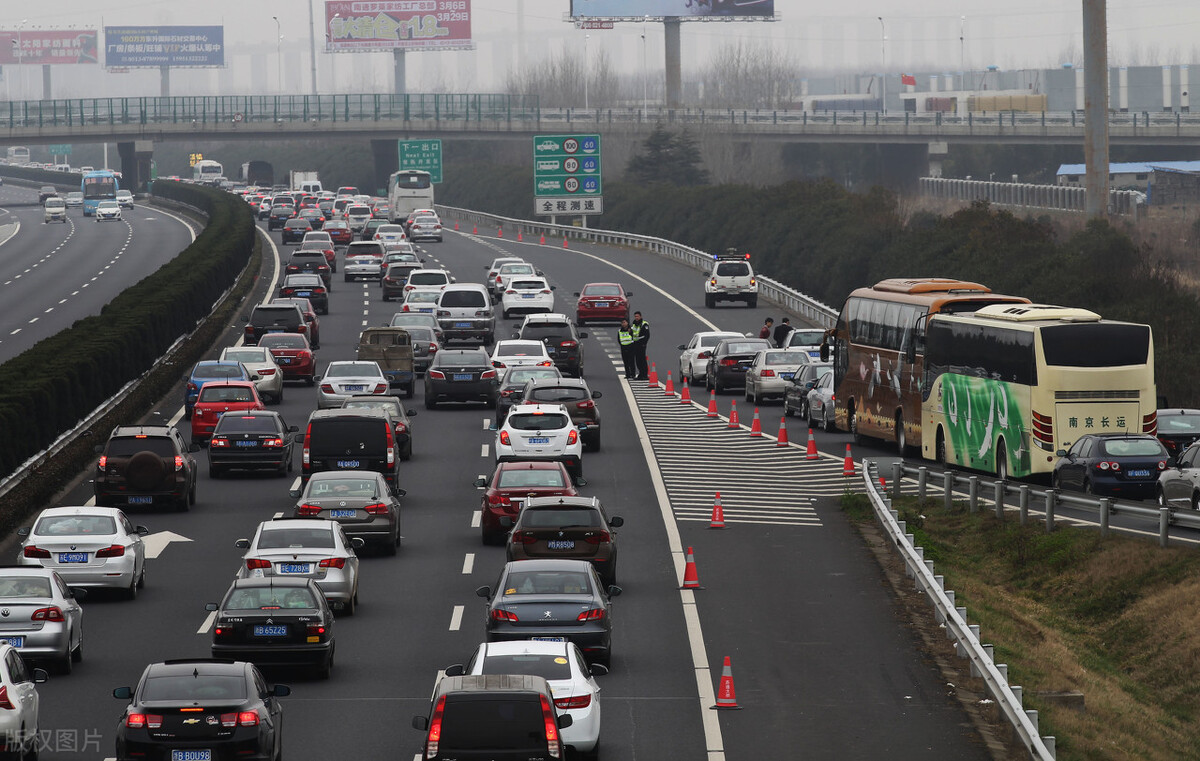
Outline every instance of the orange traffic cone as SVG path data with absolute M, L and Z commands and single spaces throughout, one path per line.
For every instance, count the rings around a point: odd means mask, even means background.
M 691 404 L 690 390 L 689 389 L 690 383 L 687 381 L 681 381 L 680 399 L 682 404 Z
M 808 439 L 806 453 L 806 460 L 815 460 L 819 459 L 819 456 L 812 428 L 809 428 L 808 433 Z
M 546 245 L 545 235 L 543 234 L 542 234 L 539 239 L 539 245 L 543 245 L 542 246 Z
M 727 427 L 731 429 L 740 428 L 740 424 L 736 407 L 736 400 L 731 401 L 731 410 Z
M 713 708 L 727 710 L 741 710 L 741 707 L 736 704 L 736 695 L 731 668 L 731 660 L 729 656 L 725 656 L 723 664 L 722 673 L 717 693 L 716 705 Z
M 562 246 L 563 250 L 568 248 L 568 239 L 564 236 Z
M 658 387 L 658 378 L 656 368 L 656 364 L 652 362 L 648 378 L 648 384 L 650 388 L 654 388 Z
M 523 242 L 523 237 L 522 232 L 519 228 L 518 232 L 517 241 L 519 242 Z
M 710 392 L 710 399 L 707 411 L 707 417 L 714 418 L 719 416 L 715 394 L 715 390 Z
M 882 491 L 886 492 L 887 488 L 886 481 L 884 477 L 880 476 L 878 479 L 880 487 Z
M 698 580 L 698 576 L 692 547 L 687 548 L 685 569 L 683 583 L 680 589 L 703 589 Z
M 477 226 L 473 226 L 472 231 L 472 235 L 477 235 L 478 233 L 478 231 Z
M 785 447 L 790 445 L 786 424 L 786 417 L 781 417 L 781 422 L 777 439 L 776 447 Z
M 846 444 L 846 452 L 844 462 L 843 475 L 848 477 L 855 476 L 855 467 L 851 452 L 851 444 Z
M 674 388 L 672 376 L 671 371 L 668 371 L 667 380 L 665 386 L 665 396 L 674 396 Z
M 750 436 L 755 437 L 761 437 L 762 435 L 761 425 L 759 415 L 759 411 L 757 407 L 755 407 L 750 432 Z
M 457 231 L 459 230 L 459 223 L 456 219 L 454 226 L 454 230 Z
M 502 227 L 498 229 L 498 236 L 499 238 L 503 238 L 503 231 Z
M 726 527 L 724 520 L 722 507 L 720 493 L 716 491 L 711 519 L 709 529 L 722 529 Z

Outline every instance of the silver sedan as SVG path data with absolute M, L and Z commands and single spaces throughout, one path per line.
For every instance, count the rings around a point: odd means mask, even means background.
M 145 572 L 145 552 L 142 537 L 150 532 L 144 526 L 134 526 L 121 509 L 104 507 L 57 507 L 44 509 L 36 518 L 32 527 L 20 528 L 17 535 L 23 538 L 18 564 L 24 566 L 41 566 L 57 572 L 69 585 L 81 587 L 113 587 L 123 590 L 128 598 L 134 599 L 144 584 Z
M 254 383 L 260 397 L 267 402 L 277 404 L 283 401 L 283 374 L 274 357 L 268 349 L 260 347 L 242 347 L 226 347 L 222 352 L 219 359 L 224 360 L 241 362 L 252 374 L 260 377 Z
M 338 522 L 321 519 L 300 519 L 286 518 L 260 523 L 253 539 L 238 539 L 235 546 L 246 550 L 239 571 L 239 578 L 255 578 L 280 576 L 312 578 L 333 607 L 346 615 L 354 615 L 358 599 L 359 559 L 355 551 L 365 545 L 362 538 L 348 539 Z
M 745 385 L 745 399 L 759 406 L 767 396 L 783 398 L 792 379 L 802 366 L 809 363 L 809 354 L 802 350 L 781 350 L 769 349 L 757 353 L 746 372 Z
M 721 340 L 728 338 L 742 338 L 744 334 L 722 331 L 703 331 L 695 333 L 687 344 L 683 344 L 678 347 L 681 353 L 679 359 L 679 382 L 692 384 L 703 383 L 707 372 L 707 366 L 713 350 Z
M 369 394 L 384 395 L 389 393 L 390 383 L 376 362 L 358 361 L 337 361 L 329 363 L 324 374 L 317 376 L 318 384 L 318 409 L 338 408 L 348 398 L 355 395 Z
M 23 568 L 9 567 L 0 572 L 0 604 L 6 613 L 0 620 L 0 638 L 10 643 L 27 659 L 52 661 L 60 673 L 69 673 L 74 663 L 82 661 L 82 608 L 75 597 L 82 599 L 86 594 L 85 590 L 70 588 L 56 572 L 43 568 Z

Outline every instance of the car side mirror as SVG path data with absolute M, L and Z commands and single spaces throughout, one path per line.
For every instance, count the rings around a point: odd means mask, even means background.
M 282 684 L 275 684 L 269 693 L 276 697 L 288 697 L 291 693 L 290 686 Z
M 476 488 L 486 488 L 487 484 L 487 478 L 483 475 L 479 475 L 473 483 Z
M 537 276 L 542 277 L 544 277 L 544 272 L 540 270 L 536 270 L 536 272 Z
M 350 539 L 350 544 L 353 549 L 358 550 L 365 548 L 365 540 L 361 537 L 354 537 Z
M 424 716 L 414 716 L 412 719 L 412 725 L 414 729 L 420 730 L 424 731 L 428 729 L 429 723 L 428 717 Z
M 609 597 L 614 597 L 619 596 L 622 592 L 622 588 L 614 585 L 610 585 L 607 589 Z
M 33 671 L 33 682 L 36 684 L 44 683 L 48 681 L 48 673 L 46 670 L 39 668 L 35 668 Z
M 481 586 L 476 589 L 476 595 L 481 598 L 488 599 L 491 597 L 491 592 L 490 587 L 486 586 Z
M 550 289 L 553 291 L 554 290 L 556 290 L 557 286 L 553 285 L 550 285 Z
M 609 526 L 615 528 L 619 528 L 624 525 L 624 521 L 622 517 L 618 516 L 614 516 L 609 519 Z
M 304 438 L 306 434 L 300 433 L 296 433 L 293 439 L 295 443 L 303 443 Z M 295 426 L 291 426 L 291 428 L 296 428 Z M 294 496 L 299 496 L 298 494 Z
M 293 498 L 298 498 L 301 496 L 302 490 L 298 488 L 289 489 L 289 496 Z
M 245 538 L 241 538 L 235 541 L 235 548 L 248 549 L 250 548 L 250 540 Z
M 465 667 L 461 664 L 454 664 L 444 668 L 444 676 L 450 677 L 461 676 L 465 676 Z
M 321 380 L 323 376 L 320 374 L 315 374 L 313 378 L 314 382 L 316 382 Z
M 402 488 L 397 488 L 393 491 L 396 497 L 405 497 L 407 494 L 407 490 Z
M 218 610 L 218 604 L 210 602 L 205 604 L 205 610 L 211 612 Z
M 88 595 L 88 591 L 86 588 L 78 587 L 68 587 L 71 594 L 71 598 L 77 600 L 84 600 Z
M 592 391 L 591 395 L 593 399 L 598 399 L 602 397 L 603 395 L 601 391 L 597 390 L 596 391 Z
M 287 428 L 287 432 L 292 433 L 297 432 L 298 430 L 298 426 L 294 425 L 289 425 Z
M 576 297 L 580 297 L 582 293 L 578 292 L 574 292 L 574 296 Z
M 418 412 L 416 409 L 406 409 L 405 414 L 409 417 L 413 417 L 417 416 Z
M 521 337 L 519 332 L 514 332 L 512 335 L 514 339 L 520 339 L 520 337 Z
M 17 535 L 22 537 L 29 536 L 32 530 L 28 527 L 22 527 L 17 530 Z
M 245 315 L 242 318 L 243 323 L 247 323 L 251 322 L 249 316 L 245 316 Z
M 513 519 L 508 516 L 501 516 L 498 520 L 501 527 L 505 529 L 510 529 L 513 527 L 514 523 Z
M 112 692 L 113 697 L 119 699 L 131 699 L 132 695 L 131 687 L 125 686 L 113 689 Z
M 576 476 L 573 480 L 575 486 L 579 487 L 583 487 L 587 485 L 586 479 L 581 476 Z
M 572 715 L 568 713 L 564 713 L 557 717 L 557 723 L 560 729 L 570 727 L 573 723 L 573 719 Z
M 135 531 L 138 535 L 143 537 L 149 535 L 150 531 L 147 527 L 140 525 L 135 526 Z
M 830 355 L 831 351 L 829 343 L 822 343 L 820 350 L 820 358 L 822 362 L 826 362 L 830 361 Z M 914 360 L 908 360 L 911 365 Z
M 588 337 L 588 333 L 584 332 L 580 332 L 579 334 L 578 332 L 578 338 L 583 339 L 589 338 Z
M 197 442 L 191 442 L 188 448 L 188 452 L 199 452 L 201 449 L 201 445 Z
M 256 381 L 261 379 L 261 375 L 254 373 L 256 374 L 252 374 L 250 380 L 252 381 Z
M 1068 455 L 1067 454 L 1066 450 L 1060 449 L 1055 452 L 1056 456 L 1060 457 L 1064 457 Z
M 627 297 L 627 298 L 632 296 L 632 293 L 628 291 L 626 292 L 625 293 L 625 297 Z

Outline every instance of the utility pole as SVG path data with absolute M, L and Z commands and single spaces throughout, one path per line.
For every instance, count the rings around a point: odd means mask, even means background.
M 881 103 L 881 111 L 886 112 L 886 31 L 884 21 L 881 17 L 877 17 L 881 27 L 881 72 L 880 81 Z
M 1109 134 L 1108 130 L 1109 90 L 1107 66 L 1107 27 L 1106 0 L 1083 0 L 1084 72 L 1084 99 L 1085 121 L 1084 147 L 1086 168 L 1085 181 L 1085 212 L 1090 217 L 1100 217 L 1106 215 L 1109 203 Z
M 317 68 L 315 42 L 315 24 L 312 0 L 305 0 L 308 6 L 310 34 L 310 54 L 311 76 L 311 94 L 316 96 L 318 92 L 317 83 Z

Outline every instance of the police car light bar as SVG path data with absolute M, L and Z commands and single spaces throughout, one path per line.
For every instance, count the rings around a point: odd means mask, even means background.
M 750 260 L 750 253 L 738 254 L 735 249 L 730 248 L 725 254 L 714 254 L 712 259 L 717 260 L 741 259 Z

